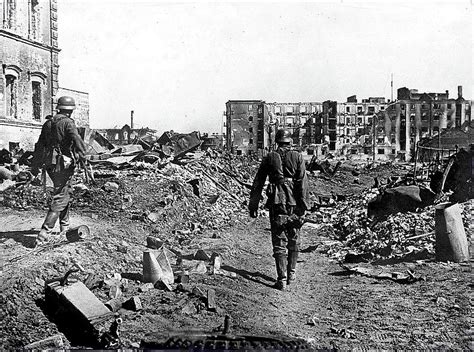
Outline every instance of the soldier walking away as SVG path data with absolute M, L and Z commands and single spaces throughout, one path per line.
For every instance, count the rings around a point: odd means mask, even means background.
M 270 182 L 266 191 L 268 199 L 266 205 L 269 209 L 273 250 L 273 254 L 276 263 L 277 279 L 274 288 L 283 290 L 296 279 L 296 267 L 299 249 L 299 240 L 300 228 L 302 224 L 301 219 L 309 207 L 308 184 L 303 157 L 300 153 L 291 149 L 291 131 L 281 129 L 276 132 L 275 141 L 278 145 L 276 151 L 269 152 L 262 161 L 254 180 L 250 196 L 249 211 L 251 217 L 256 218 L 262 190 L 268 175 Z
M 85 159 L 85 144 L 79 135 L 74 121 L 71 116 L 76 106 L 73 98 L 66 96 L 58 98 L 57 109 L 58 113 L 44 123 L 39 139 L 35 146 L 34 156 L 32 162 L 32 172 L 36 177 L 40 167 L 44 168 L 50 177 L 54 186 L 53 195 L 48 212 L 36 240 L 36 244 L 47 242 L 59 217 L 61 233 L 67 231 L 69 227 L 69 206 L 71 190 L 70 182 L 73 175 L 76 163 Z

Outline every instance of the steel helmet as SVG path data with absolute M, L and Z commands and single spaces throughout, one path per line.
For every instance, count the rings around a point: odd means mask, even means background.
M 275 141 L 277 143 L 291 143 L 292 141 L 292 135 L 290 131 L 285 129 L 280 129 L 276 132 Z
M 57 110 L 69 110 L 71 111 L 75 109 L 76 108 L 75 101 L 72 97 L 67 96 L 63 96 L 59 98 L 57 104 Z

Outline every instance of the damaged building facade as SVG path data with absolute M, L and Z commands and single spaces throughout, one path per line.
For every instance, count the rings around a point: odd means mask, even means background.
M 422 139 L 436 135 L 447 129 L 460 129 L 465 128 L 471 124 L 471 113 L 472 101 L 464 99 L 462 95 L 462 86 L 458 86 L 458 98 L 449 98 L 449 92 L 439 93 L 419 93 L 416 89 L 400 88 L 397 91 L 397 100 L 388 106 L 383 115 L 383 127 L 381 119 L 379 119 L 379 134 L 389 141 L 394 155 L 404 160 L 409 160 L 414 156 L 416 144 Z
M 272 147 L 274 134 L 279 127 L 289 129 L 293 135 L 293 141 L 296 146 L 313 150 L 319 155 L 325 154 L 371 156 L 376 159 L 392 159 L 411 160 L 416 143 L 423 138 L 433 136 L 445 129 L 460 128 L 471 122 L 471 111 L 472 101 L 462 98 L 462 87 L 458 86 L 458 98 L 449 98 L 449 92 L 439 93 L 419 93 L 415 89 L 401 88 L 397 90 L 397 100 L 392 102 L 382 97 L 370 97 L 359 101 L 355 95 L 348 97 L 346 103 L 329 100 L 322 103 L 317 102 L 301 103 L 267 103 L 261 100 L 229 100 L 226 105 L 227 149 L 238 154 L 250 154 Z M 255 105 L 260 112 L 255 115 L 250 105 Z
M 58 82 L 58 57 L 60 50 L 58 46 L 58 21 L 57 0 L 31 0 L 27 1 L 11 0 L 1 0 L 0 5 L 0 45 L 2 49 L 0 53 L 0 149 L 10 149 L 21 148 L 31 150 L 38 137 L 46 116 L 54 113 L 54 107 L 55 97 L 60 93 Z M 79 104 L 87 106 L 87 113 L 82 115 L 79 121 L 81 125 L 88 125 L 88 97 L 84 92 L 79 100 Z
M 256 153 L 260 150 L 268 149 L 272 143 L 270 139 L 271 133 L 272 123 L 269 118 L 267 107 L 264 101 L 260 100 L 229 100 L 226 104 L 226 145 L 228 150 L 238 155 L 246 155 Z
M 148 135 L 154 135 L 157 131 L 147 127 L 143 128 L 135 128 L 134 121 L 134 111 L 131 111 L 130 124 L 126 124 L 122 127 L 118 128 L 96 129 L 96 132 L 100 134 L 104 137 L 109 141 L 115 145 L 125 145 L 133 143 L 137 138 L 142 138 Z

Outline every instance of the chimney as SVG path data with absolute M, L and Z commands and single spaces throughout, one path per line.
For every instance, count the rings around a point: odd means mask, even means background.
M 458 98 L 462 98 L 462 86 L 458 86 Z
M 449 99 L 449 92 L 450 91 L 446 90 L 446 99 Z
M 134 129 L 134 119 L 133 121 L 134 117 L 134 112 L 132 109 L 131 113 L 130 122 L 130 128 L 133 129 Z

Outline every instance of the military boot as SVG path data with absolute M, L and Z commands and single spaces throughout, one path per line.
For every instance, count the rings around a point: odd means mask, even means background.
M 67 232 L 69 229 L 69 204 L 65 209 L 60 212 L 59 216 L 60 228 L 60 232 L 63 233 Z
M 275 258 L 277 274 L 277 280 L 273 287 L 279 290 L 284 291 L 286 288 L 287 273 L 286 275 L 287 260 L 286 255 L 282 255 L 275 257 Z
M 54 227 L 59 216 L 59 212 L 49 210 L 47 214 L 41 229 L 37 237 L 36 241 L 36 245 L 43 243 L 43 242 L 47 242 L 48 238 L 52 233 L 52 231 Z
M 298 251 L 289 251 L 288 254 L 287 276 L 287 284 L 290 285 L 290 283 L 294 282 L 296 278 L 296 267 L 298 255 Z

